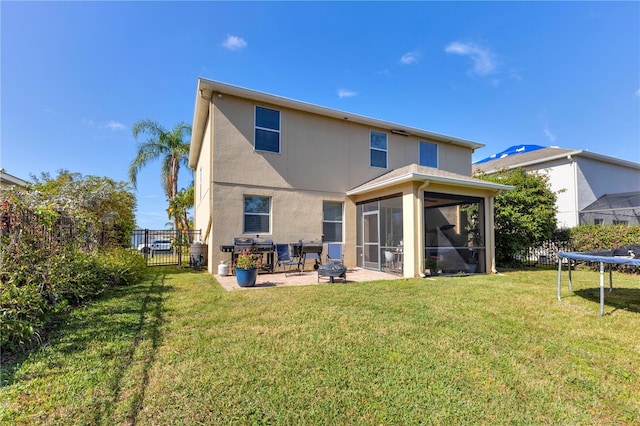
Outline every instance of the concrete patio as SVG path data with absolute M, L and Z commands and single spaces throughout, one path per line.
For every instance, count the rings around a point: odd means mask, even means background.
M 258 275 L 255 287 L 241 287 L 237 285 L 235 276 L 230 274 L 226 276 L 215 274 L 214 276 L 223 288 L 228 291 L 237 290 L 248 290 L 272 287 L 292 286 L 296 286 L 318 284 L 318 276 L 317 271 L 310 269 L 300 273 L 289 273 L 285 276 L 284 272 L 278 271 L 272 274 L 268 273 L 262 273 Z M 401 276 L 393 274 L 359 268 L 350 268 L 347 273 L 347 283 L 381 280 L 393 280 L 401 278 Z M 346 282 L 342 279 L 336 278 L 334 284 L 339 285 Z M 325 284 L 329 283 L 328 279 L 324 277 L 319 282 Z

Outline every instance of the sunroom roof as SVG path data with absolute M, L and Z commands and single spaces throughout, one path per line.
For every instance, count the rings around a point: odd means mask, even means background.
M 513 186 L 504 185 L 434 168 L 412 164 L 407 166 L 392 170 L 359 186 L 347 191 L 346 195 L 358 195 L 378 190 L 383 188 L 402 183 L 412 181 L 428 181 L 462 187 L 482 189 L 495 191 L 512 190 Z

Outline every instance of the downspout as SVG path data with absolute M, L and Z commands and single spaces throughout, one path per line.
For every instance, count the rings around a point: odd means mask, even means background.
M 208 142 L 211 149 L 211 156 L 209 160 L 209 173 L 210 179 L 208 183 L 209 187 L 208 196 L 208 207 L 210 212 L 208 222 L 203 241 L 208 243 L 207 241 L 209 236 L 212 224 L 212 207 L 213 200 L 212 193 L 213 171 L 213 129 L 211 129 L 210 134 L 210 140 L 206 142 Z M 212 116 L 212 103 L 209 99 L 209 103 L 207 121 L 209 122 Z
M 426 276 L 424 272 L 425 259 L 424 234 L 425 233 L 424 228 L 424 191 L 430 184 L 429 180 L 425 180 L 423 184 L 417 188 L 418 193 L 418 197 L 420 201 L 419 205 L 418 218 L 419 230 L 418 241 L 419 257 L 418 255 L 419 265 L 419 276 L 424 279 Z
M 206 235 L 208 239 L 211 230 L 213 218 L 213 184 L 214 178 L 213 173 L 214 143 L 214 137 L 213 114 L 214 108 L 211 96 L 209 103 L 207 122 L 210 123 L 209 139 L 208 143 L 211 148 L 209 163 L 209 176 L 210 176 L 208 184 L 209 189 L 208 194 L 208 199 L 209 217 Z M 207 241 L 209 257 L 209 272 L 214 273 L 213 257 L 212 242 Z
M 490 237 L 490 241 L 489 241 L 491 249 L 490 258 L 490 267 L 491 273 L 496 274 L 498 273 L 496 266 L 496 249 L 495 226 L 495 207 L 494 205 L 495 197 L 500 194 L 500 190 L 488 198 L 488 205 L 486 209 L 485 216 L 489 216 L 487 221 L 485 219 L 485 231 Z
M 579 226 L 579 207 L 578 201 L 579 193 L 578 195 L 577 172 L 577 163 L 570 154 L 567 158 L 571 165 L 573 178 L 573 189 L 574 197 L 573 195 L 574 210 L 573 214 L 574 218 L 574 222 L 573 226 Z

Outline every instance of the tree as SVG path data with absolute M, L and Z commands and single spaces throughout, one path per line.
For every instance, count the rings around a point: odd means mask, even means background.
M 518 264 L 514 255 L 529 247 L 535 246 L 550 238 L 557 226 L 557 218 L 556 195 L 550 188 L 548 176 L 519 168 L 509 171 L 505 170 L 491 175 L 479 174 L 475 176 L 482 179 L 502 184 L 514 186 L 513 190 L 503 192 L 495 197 L 494 209 L 495 215 L 496 260 L 500 266 Z
M 137 188 L 137 176 L 140 170 L 150 162 L 161 159 L 161 170 L 162 185 L 169 204 L 178 193 L 178 179 L 181 166 L 188 167 L 188 158 L 190 146 L 189 141 L 183 140 L 191 134 L 191 127 L 183 122 L 179 122 L 172 130 L 168 131 L 156 121 L 149 119 L 143 119 L 133 124 L 132 131 L 133 135 L 137 142 L 139 136 L 145 134 L 149 137 L 143 142 L 138 143 L 136 156 L 129 166 L 129 178 L 134 187 Z M 176 229 L 181 219 L 175 215 L 173 217 Z
M 194 206 L 194 188 L 193 183 L 189 188 L 183 189 L 177 193 L 173 199 L 169 201 L 169 207 L 167 208 L 167 212 L 170 218 L 179 218 L 178 225 L 176 229 L 183 230 L 188 232 L 190 227 L 189 225 L 188 210 Z
M 72 217 L 81 218 L 103 232 L 109 242 L 125 247 L 130 247 L 130 237 L 135 227 L 135 219 L 136 199 L 129 186 L 126 182 L 118 182 L 106 177 L 91 176 L 84 176 L 79 173 L 73 173 L 66 170 L 60 170 L 57 177 L 53 178 L 47 173 L 42 173 L 40 177 L 32 176 L 33 184 L 30 190 L 22 196 L 30 209 L 37 212 L 47 211 L 66 214 Z

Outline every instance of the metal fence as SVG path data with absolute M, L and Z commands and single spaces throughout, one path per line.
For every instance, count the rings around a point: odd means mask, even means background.
M 59 246 L 71 246 L 84 251 L 89 251 L 98 246 L 106 244 L 108 240 L 107 233 L 103 230 L 98 230 L 89 223 L 77 218 L 61 215 L 48 221 L 43 221 L 37 214 L 24 208 L 15 206 L 5 201 L 1 205 L 0 213 L 1 235 L 15 241 L 26 238 L 33 244 L 42 249 L 52 250 Z
M 541 265 L 542 266 L 550 266 L 557 265 L 558 258 L 557 256 L 558 252 L 563 252 L 570 251 L 570 243 L 571 242 L 557 239 L 550 239 L 535 247 L 529 247 L 520 252 L 515 255 L 515 259 L 526 265 L 533 266 Z
M 131 241 L 132 248 L 134 248 L 144 256 L 148 266 L 175 265 L 186 265 L 193 266 L 194 260 L 191 255 L 191 245 L 201 240 L 201 230 L 161 230 L 139 229 L 134 231 Z

